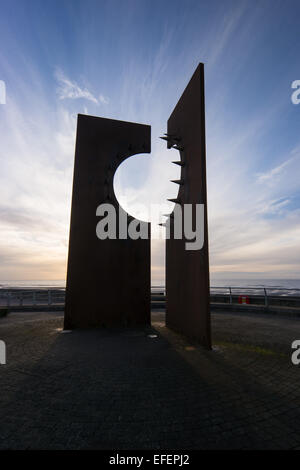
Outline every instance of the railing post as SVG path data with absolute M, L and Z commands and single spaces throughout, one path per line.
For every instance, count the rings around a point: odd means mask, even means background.
M 231 287 L 229 287 L 230 299 L 230 304 L 232 304 L 232 294 Z
M 20 306 L 23 306 L 23 291 L 21 291 L 20 294 L 20 299 L 19 300 Z
M 264 288 L 264 292 L 265 302 L 265 306 L 268 307 L 268 303 L 267 290 L 268 289 Z
M 36 291 L 33 291 L 32 295 L 33 293 L 33 304 L 35 307 L 36 303 Z
M 11 306 L 10 305 L 10 291 L 8 291 L 7 294 L 7 307 Z
M 48 290 L 48 305 L 51 305 L 51 290 Z

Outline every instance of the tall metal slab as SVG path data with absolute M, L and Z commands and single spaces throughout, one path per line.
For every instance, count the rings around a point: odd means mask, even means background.
M 174 239 L 174 211 L 169 220 L 170 226 L 170 238 L 166 240 L 166 322 L 167 326 L 197 341 L 207 348 L 211 349 L 210 307 L 209 300 L 209 266 L 207 216 L 206 160 L 205 127 L 204 77 L 204 65 L 200 63 L 172 113 L 168 121 L 168 130 L 166 139 L 169 147 L 177 148 L 181 158 L 176 162 L 181 168 L 181 179 L 176 181 L 179 185 L 178 197 L 174 201 L 182 207 L 184 212 L 184 204 L 192 204 L 194 215 L 196 204 L 204 204 L 204 243 L 202 248 L 198 250 L 187 250 L 185 245 L 188 240 L 184 237 L 180 239 Z
M 84 115 L 78 115 L 72 201 L 67 276 L 64 329 L 116 326 L 145 325 L 150 323 L 150 224 L 141 221 L 148 234 L 148 239 L 124 239 L 119 233 L 119 213 L 121 209 L 114 193 L 113 178 L 117 168 L 126 158 L 139 153 L 149 153 L 151 145 L 151 126 Z M 96 235 L 96 225 L 102 219 L 96 216 L 97 207 L 104 203 L 112 204 L 116 211 L 116 239 L 99 239 Z M 127 226 L 133 221 L 137 221 L 132 217 L 128 219 Z

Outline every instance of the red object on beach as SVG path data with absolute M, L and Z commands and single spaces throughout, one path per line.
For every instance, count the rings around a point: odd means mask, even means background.
M 240 295 L 238 298 L 238 303 L 241 304 L 249 304 L 250 302 L 249 296 L 245 295 Z

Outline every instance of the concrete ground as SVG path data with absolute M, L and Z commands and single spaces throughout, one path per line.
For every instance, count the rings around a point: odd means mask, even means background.
M 300 448 L 300 368 L 291 363 L 291 342 L 300 338 L 300 319 L 260 314 L 219 312 L 212 314 L 213 351 L 206 351 L 164 327 L 164 312 L 154 312 L 152 328 L 123 330 L 91 330 L 62 333 L 63 318 L 61 312 L 34 313 L 11 313 L 0 321 L 0 339 L 5 341 L 7 346 L 7 365 L 0 365 L 0 449 L 175 449 L 289 449 Z

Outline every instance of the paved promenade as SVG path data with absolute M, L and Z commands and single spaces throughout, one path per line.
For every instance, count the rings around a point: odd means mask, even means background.
M 0 320 L 0 338 L 7 343 L 7 365 L 0 365 L 0 449 L 207 449 L 287 449 L 300 448 L 300 367 L 291 363 L 291 344 L 294 339 L 300 339 L 300 319 L 256 314 L 219 312 L 212 315 L 214 350 L 209 352 L 166 329 L 164 325 L 164 313 L 153 313 L 153 328 L 136 330 L 111 330 L 62 332 L 63 318 L 61 312 L 45 313 L 24 313 L 13 313 Z

